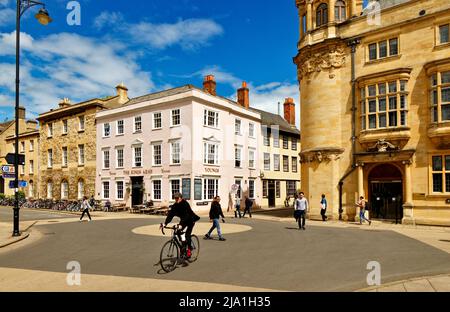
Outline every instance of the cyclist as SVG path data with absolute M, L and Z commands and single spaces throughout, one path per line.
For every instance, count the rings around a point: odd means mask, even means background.
M 188 247 L 187 250 L 187 257 L 189 258 L 191 255 L 191 251 L 192 247 L 191 242 L 191 235 L 196 222 L 201 218 L 194 213 L 187 201 L 183 199 L 182 194 L 178 193 L 174 194 L 175 203 L 171 207 L 163 226 L 162 222 L 160 227 L 166 226 L 170 223 L 175 216 L 180 218 L 180 224 L 182 232 L 185 228 L 186 242 Z

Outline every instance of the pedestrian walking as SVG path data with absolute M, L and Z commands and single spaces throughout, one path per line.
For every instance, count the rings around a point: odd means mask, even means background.
M 306 216 L 307 211 L 308 213 L 309 205 L 307 200 L 305 197 L 303 192 L 300 192 L 299 197 L 296 201 L 295 200 L 294 206 L 296 217 L 298 221 L 300 231 L 301 229 L 305 230 Z
M 86 196 L 84 196 L 82 201 L 81 206 L 82 212 L 83 210 L 80 220 L 81 222 L 83 218 L 86 213 L 89 218 L 89 221 L 93 220 L 92 219 L 89 212 L 89 209 L 91 209 L 91 205 L 90 205 Z
M 240 199 L 238 198 L 236 199 L 235 208 L 235 217 L 236 219 L 238 214 L 240 219 L 241 217 L 242 219 L 242 217 L 240 209 Z
M 326 211 L 328 206 L 327 205 L 326 195 L 324 194 L 322 194 L 322 198 L 320 203 L 321 205 L 321 212 L 322 220 L 325 222 L 327 220 Z
M 253 205 L 253 200 L 252 200 L 247 196 L 245 196 L 245 209 L 242 217 L 244 218 L 246 213 L 248 212 L 248 213 L 250 217 L 251 218 L 252 218 L 251 209 Z
M 364 223 L 362 222 L 364 221 L 368 221 L 370 226 L 371 224 L 371 220 L 370 220 L 365 217 L 365 213 L 367 208 L 367 204 L 364 198 L 364 196 L 360 196 L 360 198 L 356 205 L 360 208 L 360 215 L 359 213 L 360 219 L 360 224 Z
M 218 234 L 219 238 L 220 241 L 224 241 L 226 240 L 223 236 L 221 231 L 220 222 L 220 217 L 222 218 L 222 222 L 226 223 L 225 222 L 225 217 L 224 217 L 220 203 L 220 196 L 216 196 L 213 201 L 210 208 L 209 217 L 213 224 L 211 228 L 208 232 L 204 237 L 206 239 L 211 239 L 211 233 L 215 230 L 213 229 L 217 229 Z

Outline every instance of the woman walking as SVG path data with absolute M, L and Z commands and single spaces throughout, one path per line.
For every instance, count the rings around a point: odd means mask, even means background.
M 90 215 L 89 210 L 90 209 L 92 208 L 88 201 L 87 197 L 85 195 L 81 204 L 81 209 L 82 207 L 83 212 L 80 219 L 81 222 L 85 214 L 86 213 L 89 218 L 89 222 L 90 221 L 92 220 Z
M 213 224 L 211 228 L 205 236 L 205 239 L 211 239 L 211 234 L 216 227 L 219 237 L 219 241 L 223 241 L 227 240 L 222 236 L 222 234 L 220 226 L 220 217 L 222 217 L 222 221 L 225 222 L 224 216 L 222 210 L 220 203 L 220 197 L 216 196 L 212 202 L 209 214 L 210 219 L 213 223 Z

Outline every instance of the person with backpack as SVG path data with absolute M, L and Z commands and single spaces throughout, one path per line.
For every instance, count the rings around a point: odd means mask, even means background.
M 245 196 L 245 207 L 244 212 L 242 217 L 245 218 L 245 213 L 246 215 L 247 211 L 250 217 L 251 218 L 252 218 L 251 209 L 251 208 L 253 205 L 253 200 L 252 200 L 247 196 Z
M 364 221 L 368 221 L 370 226 L 371 224 L 371 220 L 370 220 L 365 217 L 365 213 L 367 209 L 367 203 L 364 198 L 364 196 L 360 196 L 360 200 L 357 203 L 357 205 L 360 209 L 360 215 L 359 213 L 360 219 L 360 223 L 361 225 Z
M 327 219 L 326 212 L 328 205 L 327 207 L 327 202 L 325 194 L 322 194 L 322 198 L 320 203 L 321 205 L 321 214 L 323 222 L 325 222 Z

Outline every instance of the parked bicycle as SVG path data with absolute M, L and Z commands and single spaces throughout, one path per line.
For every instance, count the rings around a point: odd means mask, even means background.
M 185 239 L 183 240 L 182 238 L 185 233 L 179 229 L 178 225 L 176 225 L 171 227 L 161 226 L 161 230 L 164 236 L 165 234 L 164 229 L 168 229 L 172 230 L 171 239 L 163 245 L 160 255 L 160 264 L 163 270 L 168 273 L 174 270 L 178 264 L 182 264 L 186 261 L 191 263 L 195 262 L 198 258 L 199 253 L 200 249 L 199 238 L 195 235 L 191 235 L 192 246 L 191 251 L 189 257 L 188 252 L 187 243 Z

